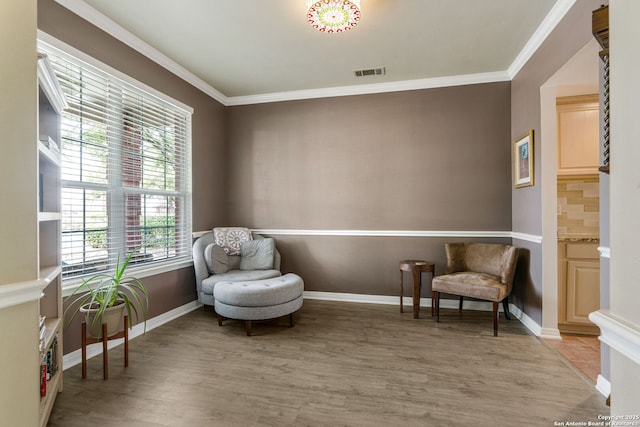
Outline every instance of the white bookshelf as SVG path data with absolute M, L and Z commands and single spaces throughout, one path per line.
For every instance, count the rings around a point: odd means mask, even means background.
M 41 384 L 40 417 L 40 426 L 46 426 L 57 395 L 63 388 L 63 371 L 62 367 L 63 353 L 63 315 L 61 282 L 62 278 L 61 257 L 61 195 L 60 118 L 62 111 L 68 106 L 46 55 L 38 54 L 38 130 L 39 140 L 34 142 L 37 146 L 38 192 L 38 260 L 39 278 L 46 283 L 39 304 L 39 314 L 45 318 L 39 339 L 40 363 L 35 369 L 41 370 L 43 364 L 55 371 L 45 381 L 45 387 Z

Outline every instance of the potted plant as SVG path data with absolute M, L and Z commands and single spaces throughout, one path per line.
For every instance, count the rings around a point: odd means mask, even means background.
M 102 338 L 102 324 L 107 323 L 107 338 L 119 332 L 123 312 L 126 307 L 130 329 L 133 323 L 132 314 L 134 312 L 137 320 L 142 317 L 146 332 L 146 326 L 148 306 L 148 294 L 144 285 L 139 279 L 126 274 L 126 270 L 133 255 L 132 251 L 121 265 L 119 254 L 118 256 L 114 273 L 100 273 L 85 279 L 75 288 L 68 298 L 78 295 L 67 306 L 63 314 L 73 313 L 68 322 L 71 322 L 80 311 L 86 315 L 86 322 L 89 326 L 89 334 L 95 338 Z

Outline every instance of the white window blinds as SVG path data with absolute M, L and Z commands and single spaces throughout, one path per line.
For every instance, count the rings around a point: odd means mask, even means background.
M 118 258 L 133 253 L 131 264 L 156 264 L 191 259 L 191 208 L 190 165 L 191 113 L 184 109 L 44 43 L 38 47 L 48 55 L 70 106 L 61 118 L 62 196 L 62 247 L 63 277 L 91 274 L 112 268 Z

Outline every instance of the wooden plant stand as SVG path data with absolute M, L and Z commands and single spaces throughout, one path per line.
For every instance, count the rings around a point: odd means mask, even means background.
M 103 379 L 108 380 L 108 350 L 107 345 L 109 340 L 124 338 L 124 366 L 128 368 L 128 316 L 124 315 L 124 330 L 117 333 L 107 338 L 107 324 L 102 324 L 102 338 L 97 339 L 92 337 L 87 337 L 86 322 L 82 322 L 81 328 L 82 340 L 82 378 L 85 379 L 87 375 L 86 350 L 87 345 L 102 342 L 103 348 Z

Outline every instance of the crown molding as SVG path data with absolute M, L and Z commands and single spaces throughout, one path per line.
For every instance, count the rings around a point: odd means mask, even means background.
M 573 6 L 577 0 L 558 0 L 534 33 L 509 67 L 507 71 L 510 81 L 514 78 L 526 63 L 538 49 L 559 23 Z
M 577 0 L 558 0 L 543 21 L 507 70 L 494 72 L 411 80 L 383 83 L 346 86 L 327 88 L 280 92 L 242 96 L 228 97 L 182 66 L 92 7 L 83 0 L 54 0 L 59 4 L 107 33 L 192 85 L 225 106 L 234 106 L 319 98 L 360 95 L 426 89 L 508 81 L 512 80 L 571 8 Z
M 84 62 L 105 72 L 122 81 L 135 86 L 160 99 L 173 105 L 189 114 L 193 114 L 194 110 L 192 107 L 134 78 L 78 49 L 62 41 L 39 29 L 37 31 L 38 46 L 42 43 L 46 44 L 76 58 L 77 59 Z
M 227 97 L 219 91 L 191 72 L 184 67 L 124 28 L 82 0 L 54 0 L 59 4 L 107 33 L 153 61 L 203 92 L 223 105 L 227 105 Z
M 234 106 L 300 100 L 334 97 L 372 94 L 427 89 L 507 81 L 511 80 L 506 71 L 473 74 L 409 80 L 393 82 L 344 86 L 327 88 L 293 91 L 231 97 L 227 98 L 227 106 Z

